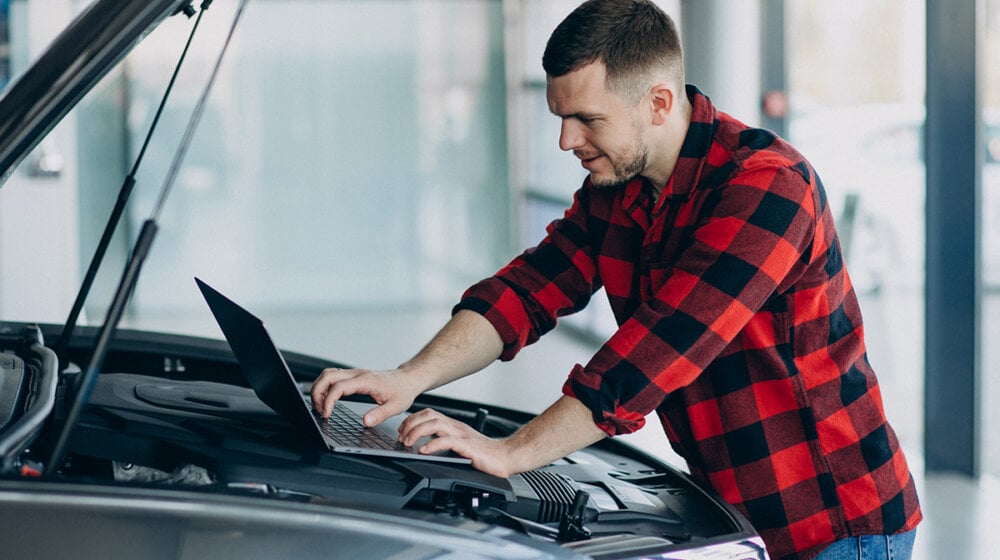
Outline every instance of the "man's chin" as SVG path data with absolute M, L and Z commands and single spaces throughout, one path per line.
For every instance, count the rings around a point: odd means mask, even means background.
M 613 190 L 622 187 L 631 181 L 635 177 L 624 178 L 591 173 L 590 176 L 590 183 L 593 188 L 605 190 Z

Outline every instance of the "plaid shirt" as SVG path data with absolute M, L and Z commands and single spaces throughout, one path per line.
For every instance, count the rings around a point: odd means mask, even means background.
M 611 435 L 639 430 L 647 414 L 655 410 L 674 449 L 687 460 L 691 472 L 743 512 L 765 540 L 772 558 L 810 558 L 836 539 L 867 534 L 889 534 L 915 528 L 921 517 L 914 484 L 897 439 L 886 420 L 876 378 L 866 356 L 860 308 L 847 274 L 824 190 L 813 169 L 798 152 L 768 131 L 749 128 L 718 110 L 696 88 L 688 87 L 693 106 L 692 120 L 675 170 L 656 201 L 646 180 L 638 178 L 619 189 L 593 188 L 586 181 L 563 218 L 549 225 L 547 238 L 491 277 L 470 288 L 456 308 L 478 311 L 494 324 L 505 344 L 501 359 L 508 360 L 555 325 L 557 317 L 583 308 L 596 290 L 603 286 L 620 327 L 585 366 L 575 365 L 563 390 L 590 408 L 598 425 Z

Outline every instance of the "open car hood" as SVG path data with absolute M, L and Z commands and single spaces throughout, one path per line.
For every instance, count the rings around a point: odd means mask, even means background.
M 463 465 L 335 453 L 311 444 L 299 429 L 256 397 L 229 346 L 221 340 L 121 329 L 108 339 L 104 328 L 0 321 L 0 541 L 6 542 L 4 557 L 131 557 L 175 559 L 278 558 L 313 553 L 330 543 L 334 556 L 386 558 L 570 558 L 605 560 L 634 558 L 747 560 L 767 558 L 761 539 L 738 511 L 684 473 L 619 441 L 605 440 L 536 470 L 500 479 Z M 94 0 L 0 98 L 0 186 L 16 166 L 97 82 L 164 18 L 190 7 L 193 0 Z M 413 410 L 430 407 L 469 424 L 490 437 L 508 437 L 532 418 L 530 414 L 492 406 L 487 416 L 481 403 L 421 394 Z M 323 367 L 347 365 L 293 353 L 282 354 L 298 384 L 306 387 Z M 151 219 L 134 245 L 148 248 Z M 66 348 L 50 343 L 68 332 Z M 134 272 L 132 258 L 121 285 Z
M 191 0 L 96 0 L 53 41 L 49 47 L 6 91 L 0 99 L 0 188 L 4 184 L 17 165 L 90 89 L 148 33 L 164 18 L 191 4 Z

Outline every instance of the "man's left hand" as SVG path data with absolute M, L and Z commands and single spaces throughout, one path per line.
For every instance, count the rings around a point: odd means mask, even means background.
M 443 451 L 450 451 L 472 460 L 472 466 L 486 473 L 505 478 L 514 473 L 509 463 L 510 453 L 506 450 L 507 440 L 489 438 L 463 422 L 448 417 L 441 413 L 431 409 L 425 409 L 408 416 L 400 425 L 400 441 L 406 445 L 414 445 L 420 438 L 427 437 L 433 438 L 418 450 L 422 453 L 433 453 Z
M 471 459 L 474 467 L 487 473 L 503 477 L 540 467 L 602 439 L 608 435 L 595 425 L 588 409 L 575 398 L 563 396 L 545 411 L 509 437 L 500 439 L 489 438 L 468 425 L 430 409 L 420 411 L 406 418 L 400 426 L 400 442 L 413 446 L 421 437 L 435 437 L 419 449 L 423 454 L 448 450 Z

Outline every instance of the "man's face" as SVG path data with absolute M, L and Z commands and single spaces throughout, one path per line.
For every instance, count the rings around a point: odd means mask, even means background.
M 648 149 L 642 138 L 642 129 L 638 107 L 627 104 L 623 98 L 607 89 L 604 63 L 594 62 L 562 76 L 547 79 L 547 99 L 550 111 L 562 119 L 559 145 L 563 151 L 572 151 L 590 173 L 592 184 L 599 187 L 611 187 L 623 184 L 645 170 L 648 159 Z

